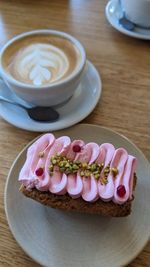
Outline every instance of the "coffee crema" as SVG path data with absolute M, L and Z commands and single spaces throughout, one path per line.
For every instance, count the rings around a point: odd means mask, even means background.
M 19 40 L 17 40 L 9 46 L 7 48 L 4 53 L 3 58 L 3 64 L 6 71 L 15 79 L 23 83 L 28 84 L 35 86 L 41 86 L 46 85 L 60 81 L 66 78 L 72 74 L 76 69 L 80 61 L 80 54 L 78 50 L 74 44 L 66 38 L 50 34 L 45 35 L 39 34 L 37 35 L 27 36 Z

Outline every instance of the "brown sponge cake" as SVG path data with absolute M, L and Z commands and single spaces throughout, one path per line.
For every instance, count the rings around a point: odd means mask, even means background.
M 25 196 L 39 202 L 40 203 L 44 205 L 48 206 L 52 208 L 56 208 L 67 211 L 75 211 L 85 213 L 93 214 L 97 214 L 105 216 L 118 217 L 122 217 L 130 215 L 132 206 L 132 200 L 129 200 L 122 205 L 116 204 L 111 201 L 109 202 L 105 202 L 100 199 L 93 203 L 89 203 L 85 201 L 81 198 L 73 199 L 67 194 L 66 194 L 62 196 L 53 194 L 48 191 L 49 192 L 40 192 L 35 188 L 30 191 L 26 190 L 25 186 L 21 185 L 20 190 Z M 136 175 L 134 175 L 134 188 L 135 190 L 136 182 Z

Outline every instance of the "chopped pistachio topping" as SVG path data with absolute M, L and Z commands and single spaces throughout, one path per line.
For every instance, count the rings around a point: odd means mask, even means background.
M 89 164 L 86 162 L 82 162 L 78 160 L 71 160 L 65 157 L 58 154 L 55 154 L 57 155 L 51 157 L 51 164 L 49 167 L 50 175 L 53 175 L 54 167 L 56 166 L 59 168 L 60 172 L 67 174 L 76 174 L 78 171 L 81 177 L 90 177 L 92 174 L 97 180 L 100 179 L 101 184 L 107 184 L 107 178 L 111 170 L 114 176 L 117 175 L 118 171 L 117 168 L 112 168 L 110 171 L 110 167 L 109 165 L 105 167 L 104 171 L 103 169 L 104 167 L 104 163 L 97 164 L 99 163 L 95 162 L 91 163 L 93 164 Z M 102 179 L 100 176 L 101 176 L 102 169 L 103 171 Z
M 104 169 L 104 173 L 107 174 L 110 172 L 110 167 L 108 166 Z
M 91 174 L 92 173 L 87 170 L 85 170 L 85 177 L 90 177 Z
M 88 165 L 85 161 L 83 164 L 82 162 L 82 168 L 86 169 Z
M 50 171 L 53 171 L 53 167 L 54 169 L 53 165 L 50 165 L 49 168 Z
M 40 158 L 44 157 L 44 151 L 40 151 L 39 154 L 39 156 Z
M 114 177 L 116 177 L 116 176 L 118 173 L 118 169 L 116 167 L 112 167 L 114 168 L 111 168 L 111 172 Z
M 82 172 L 81 170 L 80 175 L 82 177 L 85 175 L 83 170 Z
M 66 169 L 67 168 L 70 167 L 70 163 L 66 161 L 64 161 L 64 165 Z
M 79 168 L 80 167 L 76 164 L 72 164 L 74 165 L 72 166 L 74 170 L 78 170 Z
M 55 159 L 53 159 L 52 162 L 53 165 L 56 165 L 57 164 L 57 160 Z
M 95 173 L 95 178 L 98 179 L 100 178 L 100 174 L 98 172 L 96 175 Z
M 103 177 L 104 178 L 100 179 L 102 185 L 106 185 L 108 182 L 107 178 Z
M 97 168 L 97 166 L 94 162 L 92 165 L 91 163 L 90 169 L 91 171 L 95 171 Z

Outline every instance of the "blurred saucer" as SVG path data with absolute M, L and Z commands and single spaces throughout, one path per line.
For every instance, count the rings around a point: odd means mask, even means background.
M 0 102 L 0 114 L 2 118 L 11 124 L 19 128 L 30 131 L 44 132 L 49 131 L 58 130 L 66 128 L 75 124 L 82 120 L 90 114 L 98 103 L 101 94 L 102 86 L 101 79 L 99 74 L 95 67 L 91 62 L 87 61 L 87 64 L 85 72 L 80 84 L 76 90 L 74 94 L 69 101 L 60 106 L 56 107 L 56 110 L 59 112 L 60 116 L 59 120 L 55 122 L 47 123 L 33 121 L 28 115 L 26 111 L 18 106 L 15 106 L 11 104 L 3 102 Z M 21 102 L 23 104 L 22 100 L 12 93 L 6 85 L 1 80 L 0 85 L 0 94 L 17 102 Z
M 108 2 L 105 9 L 105 14 L 108 21 L 111 25 L 114 28 L 120 32 L 131 37 L 137 38 L 140 39 L 150 40 L 150 29 L 142 28 L 138 26 L 135 26 L 134 30 L 128 30 L 123 27 L 119 22 L 120 17 L 121 19 L 122 14 L 121 5 L 120 7 L 119 0 L 112 0 Z

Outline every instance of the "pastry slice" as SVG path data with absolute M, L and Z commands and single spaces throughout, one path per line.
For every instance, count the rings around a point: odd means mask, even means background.
M 67 136 L 62 136 L 56 139 L 53 134 L 49 133 L 42 136 L 37 140 L 28 148 L 25 162 L 20 171 L 19 177 L 19 181 L 21 184 L 20 190 L 25 196 L 48 206 L 68 211 L 75 211 L 93 214 L 99 214 L 107 216 L 119 217 L 128 216 L 131 212 L 132 202 L 134 198 L 133 194 L 136 184 L 136 169 L 137 161 L 135 157 L 131 155 L 123 148 L 116 148 L 111 144 L 108 143 L 98 144 L 94 142 L 86 143 L 82 140 L 72 140 Z

